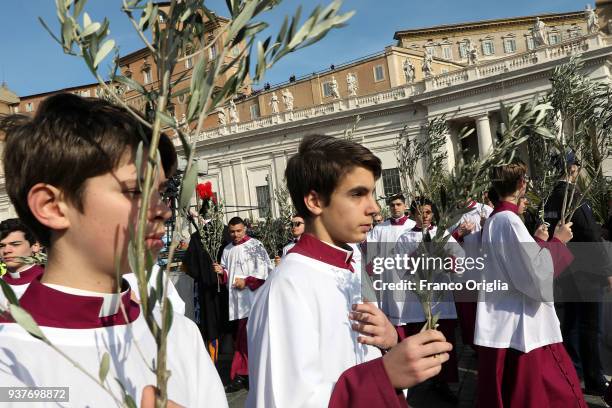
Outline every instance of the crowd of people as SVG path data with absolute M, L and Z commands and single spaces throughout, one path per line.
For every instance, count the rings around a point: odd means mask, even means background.
M 272 260 L 261 242 L 247 234 L 246 221 L 236 216 L 227 223 L 228 240 L 220 254 L 207 254 L 196 230 L 183 259 L 183 270 L 196 281 L 200 315 L 198 326 L 180 314 L 180 299 L 168 290 L 175 313 L 167 338 L 168 407 L 227 407 L 226 393 L 248 388 L 247 407 L 406 407 L 409 389 L 428 380 L 437 394 L 452 404 L 459 401 L 449 384 L 458 381 L 455 335 L 458 325 L 464 345 L 472 347 L 478 358 L 478 407 L 586 407 L 580 376 L 586 392 L 612 400 L 599 353 L 601 304 L 604 291 L 612 289 L 612 272 L 598 226 L 586 202 L 567 219 L 561 215 L 566 190 L 574 189 L 579 163 L 574 156 L 566 161 L 568 171 L 544 209 L 545 222 L 526 223 L 527 166 L 519 161 L 491 169 L 491 188 L 481 203 L 469 198 L 465 212 L 455 226 L 442 226 L 432 197 L 406 197 L 399 193 L 387 199 L 391 218 L 383 221 L 373 192 L 382 172 L 381 161 L 369 149 L 353 141 L 314 134 L 303 139 L 296 154 L 287 162 L 286 182 L 296 212 L 290 223 L 293 237 Z M 128 243 L 141 201 L 136 152 L 144 136 L 146 149 L 152 133 L 124 109 L 103 101 L 62 94 L 45 99 L 33 117 L 14 115 L 0 118 L 0 129 L 7 135 L 4 160 L 7 190 L 20 218 L 0 223 L 0 255 L 7 268 L 2 285 L 0 325 L 0 384 L 9 387 L 68 387 L 71 404 L 108 407 L 129 400 L 142 407 L 153 407 L 156 394 L 157 345 L 139 300 L 133 275 L 118 281 L 116 270 L 129 271 Z M 439 242 L 450 262 L 448 271 L 431 275 L 428 283 L 445 284 L 472 281 L 499 282 L 500 290 L 467 289 L 438 291 L 431 302 L 423 302 L 425 291 L 379 291 L 374 298 L 363 290 L 376 278 L 388 284 L 407 281 L 423 272 L 417 267 L 387 267 L 380 273 L 373 270 L 375 258 L 418 258 L 424 245 Z M 158 148 L 162 166 L 157 166 L 145 234 L 146 247 L 156 256 L 163 246 L 164 225 L 171 215 L 164 196 L 166 181 L 175 173 L 177 160 L 172 141 L 162 133 Z M 234 336 L 230 383 L 223 387 L 216 368 L 220 339 L 229 321 Z M 13 306 L 14 300 L 7 288 L 12 288 L 21 308 L 29 313 L 40 328 L 26 327 Z M 44 245 L 48 258 L 44 269 L 28 261 Z M 597 254 L 597 267 L 574 242 L 588 244 Z M 468 267 L 459 259 L 486 257 L 484 268 Z M 159 270 L 153 274 L 149 285 L 154 288 Z M 157 304 L 152 312 L 158 319 L 161 311 Z

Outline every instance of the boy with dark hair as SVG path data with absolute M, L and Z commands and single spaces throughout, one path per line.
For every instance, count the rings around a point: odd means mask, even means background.
M 571 262 L 572 257 L 565 245 L 572 238 L 571 223 L 558 225 L 555 229 L 552 245 L 539 245 L 536 241 L 547 241 L 548 233 L 544 225 L 537 229 L 535 239 L 528 232 L 518 213 L 519 199 L 525 195 L 527 185 L 525 164 L 520 162 L 494 168 L 491 173 L 492 184 L 500 197 L 493 212 L 484 225 L 482 235 L 482 248 L 485 259 L 484 278 L 488 282 L 503 282 L 508 288 L 488 293 L 481 289 L 478 305 L 474 343 L 479 346 L 478 406 L 495 408 L 512 407 L 534 408 L 539 407 L 563 408 L 568 407 L 586 407 L 575 370 L 565 349 L 553 301 L 553 278 Z
M 230 376 L 232 382 L 225 387 L 226 392 L 235 392 L 248 387 L 248 372 L 247 325 L 249 315 L 257 290 L 266 280 L 273 267 L 265 248 L 260 241 L 247 235 L 245 221 L 239 217 L 233 217 L 228 223 L 229 234 L 232 241 L 224 248 L 220 264 L 214 263 L 213 267 L 216 273 L 223 276 L 222 282 L 228 286 L 229 296 L 229 321 L 236 321 L 236 329 L 234 333 L 234 354 L 231 367 Z
M 388 311 L 389 320 L 394 324 L 400 339 L 419 333 L 427 320 L 418 296 L 413 291 L 406 291 L 399 296 L 387 290 L 382 297 L 383 310 Z M 412 229 L 403 233 L 398 239 L 395 252 L 400 255 L 413 256 L 423 241 L 431 243 L 431 237 L 436 236 L 439 213 L 434 203 L 426 197 L 416 197 L 410 205 L 410 211 L 415 220 L 416 224 Z M 438 315 L 438 328 L 443 334 L 449 343 L 455 346 L 455 332 L 457 324 L 457 315 L 452 291 L 437 291 L 434 295 L 435 303 L 432 309 L 433 315 Z M 459 400 L 448 384 L 458 382 L 458 362 L 456 354 L 453 349 L 449 354 L 449 361 L 443 365 L 440 373 L 431 380 L 435 392 L 446 401 L 455 405 Z M 409 275 L 418 271 L 400 270 L 383 272 L 383 281 L 391 281 L 396 283 L 411 279 Z M 448 237 L 448 241 L 444 248 L 447 257 L 464 258 L 465 254 L 453 237 Z M 452 270 L 432 278 L 434 282 L 444 284 L 450 282 L 450 274 Z M 389 273 L 397 273 L 393 276 L 385 277 Z M 449 234 L 445 230 L 445 236 Z
M 8 272 L 1 277 L 12 287 L 13 291 L 18 298 L 22 295 L 27 288 L 30 282 L 44 272 L 43 266 L 35 264 L 27 264 L 23 258 L 32 257 L 35 252 L 38 245 L 37 240 L 28 228 L 17 218 L 13 218 L 5 220 L 0 223 L 0 257 L 6 266 Z M 0 292 L 0 301 L 4 301 L 4 296 Z
M 28 335 L 22 327 L 8 320 L 0 324 L 0 384 L 34 387 L 63 385 L 69 387 L 69 400 L 72 405 L 111 406 L 124 399 L 122 388 L 137 402 L 150 403 L 152 384 L 156 383 L 155 373 L 150 367 L 156 365 L 157 346 L 137 303 L 130 299 L 130 288 L 126 281 L 116 282 L 116 257 L 121 271 L 128 271 L 127 252 L 130 228 L 136 223 L 142 199 L 135 158 L 140 141 L 144 143 L 144 155 L 151 138 L 151 130 L 125 110 L 100 99 L 86 99 L 70 94 L 59 94 L 46 99 L 40 106 L 34 117 L 12 116 L 2 119 L 0 126 L 7 136 L 4 159 L 7 191 L 19 215 L 48 249 L 48 262 L 44 275 L 32 281 L 20 300 L 20 306 L 29 312 L 51 344 L 92 375 L 87 376 L 48 344 Z M 168 383 L 168 398 L 184 406 L 227 406 L 221 383 L 194 324 L 185 317 L 174 314 L 167 345 L 167 368 L 171 373 Z M 161 166 L 157 166 L 150 207 L 146 215 L 146 245 L 154 258 L 163 245 L 162 238 L 170 211 L 162 196 L 167 177 L 171 175 L 176 165 L 176 154 L 169 138 L 162 134 L 159 145 Z M 103 388 L 96 378 L 106 352 L 109 357 L 108 375 Z
M 247 407 L 398 407 L 407 405 L 402 390 L 437 374 L 451 347 L 440 332 L 426 331 L 397 344 L 397 333 L 381 311 L 374 304 L 361 304 L 361 275 L 353 272 L 352 252 L 348 244 L 362 241 L 370 227 L 372 214 L 378 210 L 373 195 L 375 180 L 381 175 L 381 161 L 366 148 L 356 143 L 327 136 L 312 135 L 304 138 L 296 155 L 289 160 L 285 175 L 294 206 L 305 220 L 306 229 L 300 240 L 261 288 L 251 312 L 248 326 L 250 389 L 247 401 Z M 381 349 L 388 350 L 382 358 Z

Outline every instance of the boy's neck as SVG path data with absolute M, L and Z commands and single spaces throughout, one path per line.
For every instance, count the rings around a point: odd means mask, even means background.
M 59 257 L 54 256 L 52 251 L 48 257 L 48 262 L 41 280 L 41 283 L 57 285 L 88 291 L 102 293 L 116 293 L 118 286 L 115 276 L 104 273 L 95 273 L 94 269 L 91 265 L 74 262 L 67 263 Z
M 507 196 L 503 197 L 501 197 L 499 201 L 502 202 L 509 202 L 513 204 L 518 205 L 519 201 L 519 194 L 517 193 Z
M 307 224 L 304 232 L 305 235 L 306 233 L 310 234 L 316 238 L 321 241 L 338 247 L 342 247 L 346 245 L 346 243 L 332 238 L 327 230 L 323 226 L 316 222 L 312 222 Z

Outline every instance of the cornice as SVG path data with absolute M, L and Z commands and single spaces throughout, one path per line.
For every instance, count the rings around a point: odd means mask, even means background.
M 495 27 L 522 24 L 531 23 L 538 17 L 545 22 L 553 20 L 566 20 L 580 18 L 584 19 L 584 11 L 576 11 L 567 13 L 556 13 L 508 18 L 486 20 L 428 27 L 414 29 L 402 30 L 395 32 L 394 37 L 395 40 L 400 40 L 404 37 L 431 35 L 456 31 L 470 31 L 483 29 L 491 27 Z

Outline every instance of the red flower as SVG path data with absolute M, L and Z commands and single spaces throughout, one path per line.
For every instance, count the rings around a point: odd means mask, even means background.
M 213 202 L 216 202 L 215 196 L 212 190 L 212 185 L 210 181 L 207 182 L 202 184 L 203 183 L 201 183 L 196 186 L 196 190 L 198 195 L 201 200 L 205 201 L 212 198 Z

